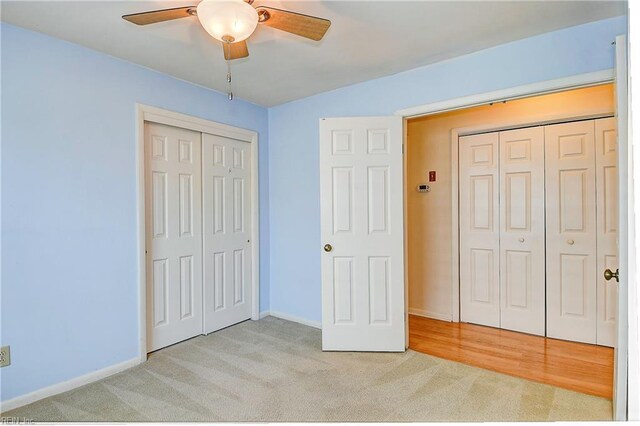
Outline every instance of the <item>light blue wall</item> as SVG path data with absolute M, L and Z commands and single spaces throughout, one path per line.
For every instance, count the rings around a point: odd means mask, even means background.
M 6 24 L 1 24 L 2 94 L 2 232 L 1 343 L 11 345 L 12 365 L 0 370 L 1 399 L 5 400 L 134 358 L 138 355 L 138 307 L 136 201 L 136 155 L 135 102 L 142 103 L 258 131 L 260 142 L 261 260 L 261 309 L 268 309 L 269 292 L 268 152 L 267 109 L 239 100 L 228 102 L 225 95 L 192 85 L 76 45 Z
M 331 116 L 388 115 L 402 108 L 576 74 L 610 68 L 613 64 L 613 36 L 625 32 L 625 18 L 615 18 L 522 40 L 430 66 L 336 90 L 269 109 L 241 101 L 227 102 L 225 96 L 72 44 L 5 24 L 0 24 L 2 58 L 2 171 L 1 202 L 2 208 L 1 343 L 12 345 L 12 366 L 0 370 L 2 401 L 134 358 L 138 352 L 137 308 L 138 293 L 136 253 L 135 102 L 143 103 L 258 131 L 260 136 L 261 262 L 261 308 L 320 322 L 320 233 L 318 155 L 318 119 Z
M 318 122 L 321 117 L 381 115 L 391 115 L 399 109 L 531 83 L 611 68 L 614 63 L 614 49 L 611 43 L 617 34 L 626 33 L 626 17 L 619 17 L 570 28 L 510 43 L 425 67 L 328 92 L 278 106 L 269 109 L 270 226 L 271 278 L 271 310 L 317 322 L 321 320 L 320 258 L 321 253 L 320 226 Z

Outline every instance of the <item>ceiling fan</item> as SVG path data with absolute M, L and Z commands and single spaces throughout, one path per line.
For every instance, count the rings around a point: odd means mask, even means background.
M 322 39 L 331 24 L 329 20 L 284 10 L 264 6 L 252 7 L 253 0 L 203 0 L 196 6 L 190 6 L 166 9 L 125 15 L 121 18 L 138 25 L 145 25 L 182 18 L 197 16 L 204 29 L 213 37 L 223 43 L 225 60 L 230 60 L 243 58 L 249 55 L 246 39 L 252 35 L 259 23 L 266 26 L 274 28 L 313 40 L 318 41 Z

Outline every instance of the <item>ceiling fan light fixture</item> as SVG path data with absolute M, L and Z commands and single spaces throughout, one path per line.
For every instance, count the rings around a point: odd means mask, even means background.
M 225 42 L 239 42 L 245 40 L 254 32 L 258 22 L 258 13 L 251 5 L 242 0 L 202 0 L 197 7 L 197 15 L 203 27 L 211 36 L 220 41 Z

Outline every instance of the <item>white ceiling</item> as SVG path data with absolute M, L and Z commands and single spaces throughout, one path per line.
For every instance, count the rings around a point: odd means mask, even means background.
M 414 68 L 504 43 L 542 33 L 623 14 L 627 5 L 623 2 L 609 1 L 438 1 L 302 1 L 256 0 L 254 4 L 286 9 L 330 19 L 333 23 L 322 42 L 315 42 L 273 29 L 260 26 L 249 40 L 250 57 L 232 62 L 235 96 L 265 106 L 271 106 L 329 90 Z M 1 1 L 1 19 L 9 23 L 61 38 L 159 71 L 215 90 L 226 91 L 226 67 L 220 45 L 204 31 L 195 17 L 141 27 L 122 20 L 122 14 L 194 4 L 198 1 L 129 1 Z

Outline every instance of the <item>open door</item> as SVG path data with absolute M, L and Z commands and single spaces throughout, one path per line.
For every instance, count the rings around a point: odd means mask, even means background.
M 633 155 L 628 135 L 628 89 L 627 44 L 625 36 L 617 36 L 616 41 L 616 114 L 618 133 L 618 138 L 619 220 L 618 242 L 619 268 L 617 327 L 617 339 L 614 358 L 614 383 L 613 406 L 615 420 L 626 420 L 628 395 L 627 389 L 628 355 L 628 345 L 629 285 L 635 285 L 635 247 L 633 164 Z
M 401 352 L 405 350 L 405 321 L 403 239 L 403 177 L 402 148 L 403 126 L 401 117 L 360 117 L 356 118 L 329 118 L 320 120 L 321 241 L 322 301 L 322 350 L 349 351 L 393 351 Z

